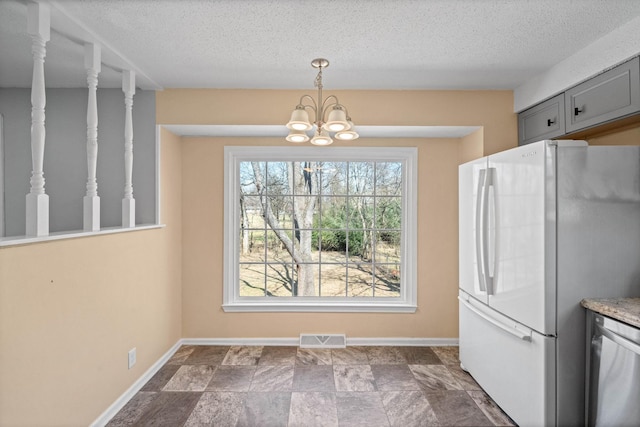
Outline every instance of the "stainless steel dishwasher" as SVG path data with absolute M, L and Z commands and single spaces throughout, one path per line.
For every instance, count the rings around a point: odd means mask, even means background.
M 589 426 L 640 426 L 640 329 L 610 318 L 601 315 L 589 310 L 588 315 L 588 328 L 590 336 L 590 350 L 587 356 L 589 360 L 587 376 L 587 418 Z

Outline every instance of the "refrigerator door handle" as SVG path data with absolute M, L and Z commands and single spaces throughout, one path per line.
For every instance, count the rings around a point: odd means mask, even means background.
M 491 216 L 489 211 L 490 207 L 494 207 L 494 215 L 495 213 L 495 206 L 496 200 L 495 195 L 494 178 L 495 168 L 488 168 L 486 172 L 483 196 L 483 267 L 485 279 L 485 286 L 487 295 L 493 295 L 493 277 L 490 270 L 490 258 L 489 258 L 491 243 L 490 237 L 493 237 L 493 241 L 495 242 L 495 233 L 493 236 L 489 236 L 489 232 L 490 226 L 489 222 Z M 492 195 L 493 205 L 489 205 L 490 194 Z M 495 232 L 495 223 L 494 225 L 494 234 Z M 495 260 L 495 252 L 493 254 Z
M 617 334 L 604 326 L 596 325 L 600 333 L 615 343 L 632 352 L 640 356 L 640 345 L 632 341 Z
M 483 245 L 484 237 L 484 195 L 486 169 L 479 170 L 478 181 L 476 205 L 475 216 L 475 234 L 476 256 L 476 262 L 480 292 L 486 292 L 485 278 Z
M 527 334 L 519 330 L 512 327 L 506 325 L 488 316 L 473 306 L 467 301 L 463 297 L 458 296 L 459 301 L 468 309 L 486 321 L 506 332 L 524 341 L 531 342 L 532 338 L 530 334 Z

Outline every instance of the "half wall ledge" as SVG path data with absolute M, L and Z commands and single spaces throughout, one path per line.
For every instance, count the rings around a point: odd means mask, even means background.
M 82 230 L 51 233 L 49 235 L 36 237 L 32 236 L 13 236 L 0 238 L 0 247 L 14 246 L 45 242 L 57 240 L 79 238 L 110 234 L 165 228 L 166 224 L 142 224 L 131 228 L 115 227 L 109 227 L 103 228 L 97 231 L 82 231 Z

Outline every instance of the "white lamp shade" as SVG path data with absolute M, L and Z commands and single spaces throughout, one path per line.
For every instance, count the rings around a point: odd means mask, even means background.
M 304 131 L 292 130 L 291 130 L 285 139 L 289 142 L 297 143 L 301 143 L 309 141 L 309 137 Z
M 338 132 L 347 129 L 349 125 L 348 125 L 345 111 L 340 107 L 334 107 L 330 112 L 325 126 L 329 131 L 334 132 Z
M 345 141 L 358 139 L 359 138 L 359 134 L 354 130 L 354 125 L 352 121 L 348 120 L 348 127 L 344 130 L 336 133 L 335 136 L 337 139 Z
M 286 125 L 288 129 L 303 131 L 309 130 L 313 127 L 309 121 L 309 117 L 307 111 L 303 108 L 296 108 L 292 113 L 290 121 Z
M 323 130 L 319 133 L 316 132 L 315 136 L 311 139 L 311 143 L 315 145 L 324 146 L 329 145 L 333 143 L 333 141 L 326 130 Z
M 336 133 L 335 137 L 340 140 L 346 141 L 350 140 L 354 140 L 359 138 L 359 136 L 356 131 L 347 130 Z

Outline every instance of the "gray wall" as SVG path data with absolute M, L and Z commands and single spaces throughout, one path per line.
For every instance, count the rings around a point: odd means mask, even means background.
M 87 177 L 86 138 L 87 89 L 47 89 L 46 94 L 46 134 L 44 168 L 45 189 L 50 198 L 50 232 L 82 230 L 83 226 L 83 198 L 85 194 Z M 0 89 L 0 112 L 4 117 L 4 180 L 5 236 L 25 235 L 25 197 L 30 188 L 31 160 L 30 135 L 31 118 L 30 89 Z M 124 191 L 124 132 L 125 110 L 123 92 L 119 89 L 99 89 L 97 97 L 98 107 L 98 160 L 97 169 L 98 191 L 101 201 L 101 227 L 121 226 L 121 201 Z M 136 201 L 136 224 L 155 224 L 156 199 L 155 91 L 137 91 L 134 97 L 133 108 L 134 149 L 133 182 L 134 197 Z

